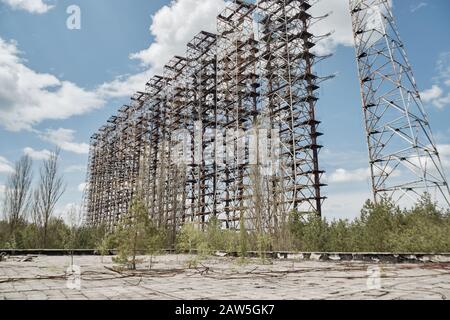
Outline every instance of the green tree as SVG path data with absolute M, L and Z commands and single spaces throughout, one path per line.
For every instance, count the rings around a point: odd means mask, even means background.
M 328 238 L 328 223 L 322 218 L 315 214 L 311 214 L 308 218 L 308 220 L 303 230 L 303 241 L 302 246 L 304 249 L 304 251 L 326 251 L 327 242 Z
M 130 269 L 135 270 L 136 268 L 137 262 L 136 258 L 139 253 L 146 253 L 148 242 L 148 232 L 150 224 L 150 220 L 148 215 L 148 211 L 144 203 L 139 200 L 134 200 L 127 214 L 121 217 L 116 230 L 113 235 L 118 246 L 118 255 L 114 260 L 118 263 L 125 265 Z
M 147 230 L 147 241 L 146 239 L 147 247 L 147 252 L 150 256 L 149 265 L 149 269 L 151 269 L 153 261 L 153 256 L 161 253 L 168 241 L 168 236 L 166 230 L 162 228 L 158 228 L 154 221 L 150 220 Z
M 396 219 L 400 213 L 400 209 L 389 199 L 383 199 L 378 205 L 368 200 L 361 211 L 361 222 L 363 226 L 364 234 L 361 240 L 362 248 L 363 251 L 381 252 L 389 252 L 392 248 L 389 239 L 389 234 L 397 229 Z
M 180 231 L 177 237 L 177 241 L 176 248 L 178 252 L 187 252 L 191 254 L 198 249 L 201 243 L 205 242 L 203 232 L 197 228 L 194 224 L 188 223 L 183 226 Z
M 348 220 L 337 220 L 339 221 L 334 221 L 329 225 L 328 242 L 326 246 L 328 251 L 335 252 L 351 252 L 355 244 L 352 238 L 352 226 Z

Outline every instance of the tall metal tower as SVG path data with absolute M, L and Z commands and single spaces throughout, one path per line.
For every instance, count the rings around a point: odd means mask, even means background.
M 426 191 L 435 199 L 450 206 L 450 191 L 432 133 L 427 115 L 424 109 L 416 83 L 394 20 L 389 0 L 350 0 L 350 7 L 352 18 L 357 60 L 360 79 L 362 100 L 369 152 L 372 183 L 375 202 L 386 196 L 400 203 L 415 200 Z

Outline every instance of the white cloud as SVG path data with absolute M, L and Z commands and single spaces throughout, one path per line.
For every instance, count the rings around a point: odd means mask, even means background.
M 97 93 L 87 91 L 68 81 L 62 81 L 50 74 L 38 73 L 28 68 L 20 57 L 20 53 L 17 47 L 17 43 L 13 41 L 8 42 L 0 38 L 0 111 L 1 125 L 10 131 L 30 130 L 32 126 L 46 120 L 60 120 L 69 118 L 76 115 L 81 115 L 103 106 L 105 101 L 99 97 Z
M 340 168 L 334 171 L 329 177 L 327 175 L 327 183 L 341 183 L 360 182 L 367 181 L 371 178 L 371 173 L 370 166 L 366 168 L 360 168 L 351 170 Z M 398 169 L 394 171 L 391 166 L 388 166 L 383 170 L 390 173 L 391 177 L 398 177 L 401 175 L 401 171 Z M 375 175 L 379 175 L 383 172 L 379 167 L 373 167 Z
M 10 161 L 9 161 L 5 158 L 0 156 L 0 173 L 10 173 L 14 172 L 14 169 Z
M 366 168 L 357 169 L 353 170 L 347 170 L 341 168 L 336 170 L 328 177 L 327 181 L 331 183 L 357 182 L 366 181 L 370 176 L 370 169 Z
M 436 107 L 439 109 L 443 109 L 446 105 L 450 104 L 450 93 L 447 93 L 444 97 L 444 92 L 442 88 L 437 85 L 433 85 L 430 89 L 421 92 L 421 97 L 424 103 L 431 103 Z M 450 82 L 450 79 L 445 81 L 445 83 Z
M 79 192 L 83 192 L 87 191 L 89 185 L 87 184 L 89 183 L 82 183 L 78 185 L 78 190 Z
M 413 5 L 409 8 L 412 8 L 409 10 L 413 13 L 429 5 L 425 2 L 421 2 L 415 5 Z
M 443 167 L 448 171 L 446 172 L 449 173 L 448 170 L 450 170 L 450 144 L 440 144 L 436 146 L 438 151 L 439 152 Z
M 450 52 L 445 52 L 440 54 L 439 58 L 436 64 L 437 66 L 437 71 L 438 75 L 432 79 L 435 83 L 431 88 L 421 93 L 422 100 L 426 103 L 430 103 L 439 109 L 443 109 L 445 106 L 450 105 L 450 92 L 445 86 L 450 87 Z
M 320 41 L 315 50 L 321 54 L 327 54 L 333 52 L 338 45 L 351 46 L 355 45 L 352 30 L 352 25 L 348 0 L 323 0 L 318 2 L 310 9 L 311 15 L 318 17 L 330 13 L 328 17 L 320 21 L 312 26 L 313 33 L 318 36 L 327 34 L 332 32 L 331 36 Z
M 437 85 L 433 85 L 432 88 L 429 89 L 422 92 L 421 91 L 421 96 L 422 100 L 426 103 L 430 102 L 442 96 L 443 92 L 443 90 Z
M 345 167 L 350 165 L 354 167 L 362 167 L 368 165 L 367 151 L 361 150 L 355 151 L 357 150 L 346 150 L 344 151 L 336 149 L 332 149 L 328 146 L 325 146 L 322 151 L 320 156 L 322 163 L 328 167 Z
M 80 115 L 103 106 L 106 99 L 111 98 L 128 96 L 137 90 L 143 90 L 146 82 L 153 74 L 160 73 L 162 68 L 173 55 L 185 55 L 186 45 L 200 30 L 215 32 L 216 28 L 216 16 L 225 6 L 225 0 L 211 0 L 206 2 L 201 0 L 176 0 L 160 9 L 152 18 L 150 30 L 156 40 L 148 48 L 136 53 L 131 53 L 130 58 L 140 60 L 147 70 L 131 75 L 125 75 L 103 84 L 93 91 L 87 91 L 70 82 L 59 80 L 55 75 L 38 73 L 25 66 L 15 42 L 7 42 L 0 38 L 0 116 L 2 120 L 2 126 L 12 131 L 29 130 L 35 125 L 45 120 L 55 120 L 66 119 L 76 115 Z
M 186 48 L 187 43 L 192 40 L 194 36 L 203 30 L 215 33 L 217 23 L 216 18 L 218 14 L 225 6 L 225 0 L 176 0 L 158 10 L 152 17 L 152 22 L 150 27 L 150 31 L 155 40 L 149 47 L 138 52 L 130 54 L 130 59 L 134 59 L 140 61 L 145 70 L 139 73 L 131 75 L 124 75 L 117 78 L 110 82 L 107 82 L 99 86 L 98 91 L 99 95 L 105 97 L 120 97 L 129 96 L 136 91 L 144 89 L 145 84 L 153 75 L 161 73 L 164 66 L 174 55 L 185 56 Z
M 55 130 L 48 129 L 45 133 L 41 133 L 40 137 L 44 140 L 54 144 L 60 148 L 65 151 L 71 152 L 79 154 L 89 154 L 89 145 L 85 143 L 78 143 L 74 142 L 74 137 L 75 131 L 68 129 L 60 128 Z
M 138 52 L 130 54 L 130 59 L 135 59 L 141 62 L 146 69 L 136 74 L 123 75 L 111 81 L 102 84 L 93 92 L 84 90 L 69 82 L 62 82 L 53 75 L 37 73 L 23 65 L 20 59 L 16 43 L 8 43 L 0 38 L 0 63 L 8 62 L 0 68 L 0 86 L 0 101 L 6 106 L 0 109 L 0 115 L 6 119 L 4 125 L 7 129 L 14 130 L 29 129 L 35 124 L 47 119 L 66 119 L 72 116 L 83 114 L 103 105 L 104 99 L 129 96 L 137 90 L 143 90 L 146 82 L 155 74 L 161 73 L 164 65 L 175 55 L 185 56 L 187 43 L 198 33 L 203 30 L 216 33 L 217 15 L 225 6 L 226 0 L 176 0 L 163 7 L 153 15 L 150 30 L 155 40 L 149 47 Z M 21 110 L 19 105 L 25 105 Z
M 446 96 L 438 98 L 433 101 L 433 105 L 437 107 L 438 109 L 442 109 L 446 106 L 450 104 L 450 94 L 449 92 Z
M 55 216 L 64 220 L 66 224 L 71 225 L 79 225 L 81 222 L 83 217 L 82 214 L 82 208 L 81 204 L 73 203 L 66 203 L 66 204 L 59 206 L 55 209 Z
M 27 11 L 31 13 L 42 14 L 47 12 L 54 7 L 53 5 L 49 5 L 43 1 L 41 0 L 0 0 L 4 3 L 8 5 L 12 8 L 16 10 L 23 10 Z
M 450 80 L 450 52 L 444 52 L 440 54 L 436 64 L 437 66 L 438 75 L 436 78 L 437 81 L 445 81 Z
M 50 151 L 45 149 L 41 150 L 35 150 L 32 148 L 28 147 L 23 150 L 24 154 L 29 156 L 30 157 L 34 160 L 45 160 L 47 159 L 51 156 L 51 152 Z
M 154 73 L 151 69 L 137 74 L 131 75 L 126 75 L 118 77 L 110 82 L 106 82 L 99 86 L 97 90 L 98 94 L 103 97 L 107 98 L 126 97 L 130 96 L 137 91 L 143 91 L 147 82 Z
M 360 216 L 360 212 L 364 204 L 367 200 L 373 198 L 368 188 L 367 191 L 362 192 L 360 191 L 351 191 L 343 193 L 334 193 L 327 195 L 328 199 L 324 203 L 323 208 L 324 216 L 329 219 L 348 219 L 352 220 Z
M 173 55 L 184 55 L 186 50 L 186 44 L 198 33 L 202 30 L 215 33 L 217 23 L 216 18 L 218 14 L 225 6 L 225 1 L 221 0 L 179 0 L 170 2 L 172 4 L 162 7 L 152 18 L 152 23 L 149 30 L 156 40 L 148 48 L 139 52 L 130 55 L 130 58 L 139 60 L 144 64 L 152 67 L 156 70 L 162 70 L 163 67 Z

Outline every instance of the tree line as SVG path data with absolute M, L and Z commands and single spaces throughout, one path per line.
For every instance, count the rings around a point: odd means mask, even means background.
M 256 251 L 262 254 L 268 251 L 367 252 L 450 252 L 450 212 L 439 208 L 431 199 L 430 195 L 425 195 L 410 209 L 401 209 L 388 199 L 376 204 L 370 201 L 366 202 L 358 218 L 351 221 L 342 219 L 330 221 L 321 218 L 316 215 L 298 212 L 291 212 L 287 223 L 276 230 L 255 231 L 246 229 L 242 220 L 240 230 L 225 230 L 218 219 L 212 217 L 203 231 L 194 224 L 186 224 L 176 230 L 175 235 L 172 228 L 159 225 L 148 216 L 148 209 L 138 196 L 134 199 L 127 214 L 121 217 L 112 233 L 104 226 L 90 227 L 82 223 L 81 213 L 73 209 L 67 214 L 70 218 L 68 222 L 55 215 L 55 207 L 66 188 L 58 165 L 59 153 L 57 149 L 49 158 L 43 161 L 36 185 L 32 186 L 33 176 L 31 159 L 25 155 L 15 165 L 15 171 L 8 177 L 3 205 L 4 218 L 0 223 L 0 248 L 29 249 L 97 249 L 101 252 L 107 252 L 111 249 L 116 249 L 118 254 L 115 260 L 135 267 L 137 254 L 153 254 L 164 249 L 175 249 L 180 252 L 195 252 L 201 255 L 208 255 L 215 251 L 225 251 L 237 253 L 244 258 L 248 251 Z
M 66 184 L 60 171 L 59 163 L 60 155 L 60 150 L 56 149 L 41 164 L 35 185 L 33 185 L 33 161 L 27 154 L 15 163 L 14 170 L 7 178 L 6 182 L 2 208 L 3 214 L 0 224 L 0 248 L 23 249 L 29 249 L 46 248 L 51 249 L 64 248 L 91 247 L 95 246 L 96 239 L 102 231 L 97 228 L 88 228 L 81 225 L 81 218 L 75 209 L 68 214 L 73 222 L 68 224 L 60 217 L 55 216 L 56 205 L 66 190 Z

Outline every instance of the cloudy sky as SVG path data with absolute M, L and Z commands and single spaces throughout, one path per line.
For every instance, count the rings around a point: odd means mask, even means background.
M 153 74 L 158 73 L 172 55 L 184 55 L 186 43 L 201 30 L 215 32 L 215 15 L 224 7 L 224 0 L 132 0 L 0 0 L 0 198 L 3 192 L 6 177 L 12 171 L 13 163 L 25 153 L 34 159 L 36 175 L 40 163 L 56 146 L 62 149 L 61 167 L 69 186 L 57 210 L 61 216 L 70 205 L 80 203 L 85 179 L 90 137 L 128 98 L 133 91 L 144 89 L 144 84 Z M 321 75 L 335 74 L 336 78 L 327 82 L 320 91 L 318 114 L 323 123 L 321 129 L 325 134 L 321 141 L 325 147 L 321 155 L 321 163 L 327 172 L 327 181 L 325 215 L 329 218 L 353 218 L 357 216 L 364 201 L 370 197 L 367 154 L 350 22 L 347 0 L 321 0 L 313 13 L 319 15 L 332 12 L 330 17 L 316 28 L 319 33 L 334 32 L 322 49 L 334 53 L 334 57 L 319 65 L 316 71 Z M 394 0 L 394 13 L 424 100 L 447 172 L 450 172 L 450 39 L 447 34 L 450 29 L 450 2 L 446 0 Z M 68 8 L 76 4 L 81 10 L 81 30 L 67 29 Z

